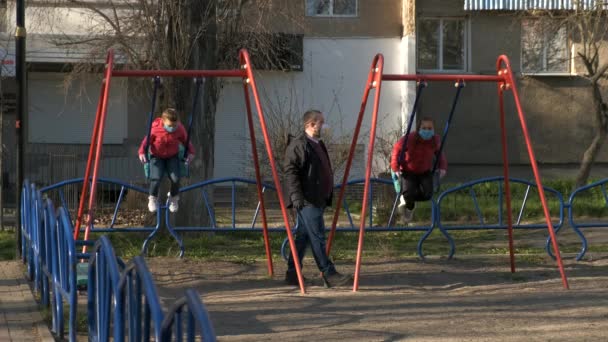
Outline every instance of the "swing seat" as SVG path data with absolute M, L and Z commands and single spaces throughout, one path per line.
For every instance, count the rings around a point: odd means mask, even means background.
M 179 146 L 179 150 L 178 154 L 180 169 L 180 178 L 189 177 L 189 165 L 185 161 L 186 150 L 184 146 L 181 143 Z M 150 163 L 149 161 L 151 157 L 149 150 L 148 151 L 147 155 L 148 161 L 149 162 L 144 163 L 143 168 L 144 166 L 144 172 L 146 179 L 150 179 Z
M 89 264 L 90 263 L 87 262 L 83 263 L 78 263 L 76 266 L 76 271 L 77 277 L 76 284 L 79 291 L 84 291 L 87 289 L 88 283 L 88 274 Z

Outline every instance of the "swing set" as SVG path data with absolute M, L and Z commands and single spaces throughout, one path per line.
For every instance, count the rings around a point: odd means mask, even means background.
M 454 82 L 457 89 L 443 134 L 438 154 L 442 152 L 446 141 L 450 126 L 461 91 L 464 87 L 466 82 L 482 82 L 497 83 L 498 89 L 504 181 L 504 187 L 506 202 L 508 239 L 511 273 L 515 272 L 514 248 L 513 243 L 513 221 L 511 207 L 511 192 L 509 182 L 509 171 L 504 103 L 504 92 L 511 90 L 535 179 L 548 231 L 550 236 L 562 282 L 564 289 L 569 287 L 546 199 L 537 164 L 511 66 L 507 56 L 503 55 L 499 56 L 496 63 L 497 75 L 419 74 L 383 74 L 384 56 L 378 53 L 374 58 L 367 79 L 347 161 L 337 201 L 331 228 L 327 242 L 327 254 L 330 254 L 334 238 L 347 183 L 363 118 L 371 90 L 375 90 L 366 163 L 363 202 L 361 208 L 360 223 L 353 288 L 353 292 L 358 290 L 365 230 L 365 222 L 368 206 L 374 146 L 382 81 L 413 81 L 417 82 L 416 96 L 407 127 L 405 146 L 407 146 L 407 136 L 411 130 L 423 89 L 427 86 L 427 82 Z M 432 171 L 434 175 L 439 158 L 435 158 Z M 398 196 L 393 207 L 393 212 L 398 199 Z
M 112 77 L 149 77 L 154 79 L 153 101 L 148 126 L 148 143 L 156 102 L 156 97 L 161 77 L 190 77 L 195 79 L 196 91 L 188 124 L 188 142 L 189 142 L 201 87 L 204 88 L 205 80 L 211 77 L 242 78 L 244 94 L 260 210 L 262 214 L 262 228 L 269 276 L 273 276 L 273 269 L 263 191 L 255 134 L 251 101 L 252 96 L 263 136 L 290 248 L 294 260 L 301 293 L 305 293 L 304 282 L 287 211 L 264 115 L 255 81 L 251 61 L 245 49 L 239 51 L 239 70 L 114 70 L 114 54 L 112 50 L 108 51 L 86 168 L 74 230 L 74 240 L 78 239 L 81 226 L 84 222 L 84 239 L 87 240 L 95 218 L 96 194 L 110 87 Z M 372 165 L 381 87 L 383 81 L 417 81 L 416 97 L 407 128 L 406 134 L 410 133 L 423 89 L 427 86 L 427 82 L 455 82 L 457 90 L 442 137 L 439 153 L 443 150 L 460 93 L 466 82 L 488 82 L 497 84 L 499 100 L 504 180 L 508 218 L 508 232 L 511 272 L 515 272 L 513 241 L 513 221 L 511 211 L 511 193 L 509 185 L 509 172 L 507 154 L 504 101 L 504 92 L 511 90 L 527 148 L 539 195 L 562 281 L 564 288 L 568 288 L 568 284 L 554 231 L 529 134 L 509 60 L 505 55 L 499 56 L 496 65 L 497 75 L 429 75 L 383 74 L 384 57 L 378 53 L 373 60 L 366 83 L 341 186 L 327 243 L 327 253 L 330 254 L 340 212 L 362 122 L 370 93 L 375 90 L 367 157 L 363 201 L 361 209 L 359 233 L 353 291 L 358 291 L 365 227 L 365 220 L 368 206 Z M 433 166 L 433 172 L 438 167 L 438 157 Z M 88 204 L 84 203 L 88 193 Z M 87 211 L 85 216 L 85 204 Z
M 97 186 L 99 179 L 99 166 L 102 155 L 103 141 L 111 82 L 113 77 L 151 77 L 154 81 L 154 87 L 152 105 L 148 127 L 148 150 L 150 139 L 150 131 L 156 104 L 156 97 L 161 77 L 190 77 L 195 78 L 196 92 L 193 98 L 192 114 L 189 119 L 187 144 L 189 143 L 200 90 L 204 85 L 206 78 L 214 77 L 231 78 L 242 78 L 249 133 L 255 170 L 257 191 L 262 218 L 263 234 L 269 275 L 273 276 L 273 265 L 270 247 L 266 212 L 263 194 L 263 187 L 256 144 L 251 98 L 253 96 L 254 103 L 268 156 L 276 189 L 281 188 L 270 139 L 253 72 L 251 61 L 247 51 L 243 49 L 238 52 L 240 69 L 234 70 L 114 70 L 114 50 L 109 50 L 106 59 L 99 101 L 97 107 L 89 151 L 76 219 L 74 227 L 74 240 L 78 239 L 81 227 L 84 223 L 84 240 L 88 240 L 95 216 Z M 304 281 L 301 272 L 301 267 L 297 257 L 293 235 L 291 231 L 290 222 L 282 193 L 280 189 L 277 193 L 291 250 L 293 254 L 301 292 L 305 293 Z M 88 203 L 84 203 L 88 196 Z

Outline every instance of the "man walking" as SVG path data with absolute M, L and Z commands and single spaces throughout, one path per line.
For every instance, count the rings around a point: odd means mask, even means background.
M 304 132 L 290 141 L 286 150 L 284 164 L 287 206 L 295 209 L 298 221 L 298 225 L 295 234 L 295 244 L 299 260 L 301 265 L 308 244 L 310 244 L 314 258 L 319 269 L 326 287 L 346 285 L 352 282 L 352 276 L 339 274 L 326 253 L 326 246 L 325 227 L 323 217 L 325 208 L 331 205 L 333 192 L 333 173 L 327 150 L 321 138 L 321 130 L 324 123 L 324 116 L 319 110 L 308 110 L 303 116 Z M 290 253 L 285 280 L 287 284 L 297 286 L 298 282 L 292 253 Z

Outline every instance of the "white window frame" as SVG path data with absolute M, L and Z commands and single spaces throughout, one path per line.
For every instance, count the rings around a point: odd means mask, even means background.
M 539 20 L 541 19 L 526 18 L 521 21 L 520 26 L 520 69 L 522 75 L 535 76 L 572 76 L 574 68 L 573 65 L 573 47 L 570 28 L 566 27 L 566 50 L 568 54 L 568 71 L 553 71 L 547 70 L 548 59 L 547 56 L 548 44 L 546 44 L 547 36 L 545 32 L 543 32 L 542 42 L 543 47 L 542 56 L 542 70 L 538 71 L 524 71 L 524 50 L 523 41 L 524 20 Z
M 308 14 L 308 4 L 310 0 L 304 0 L 305 6 L 305 13 L 306 17 L 317 18 L 330 18 L 334 17 L 343 18 L 354 18 L 358 17 L 359 12 L 359 5 L 358 7 L 359 0 L 354 0 L 355 2 L 355 14 L 335 14 L 333 13 L 334 3 L 335 0 L 329 0 L 330 2 L 330 14 Z
M 419 68 L 418 64 L 419 60 L 418 61 L 419 42 L 417 38 L 416 42 L 416 70 L 419 71 L 429 73 L 453 73 L 458 72 L 463 73 L 467 73 L 470 67 L 470 36 L 471 32 L 470 27 L 470 19 L 467 17 L 423 17 L 419 20 L 439 20 L 440 24 L 439 35 L 438 39 L 439 43 L 438 52 L 438 68 L 430 69 L 425 69 Z M 463 45 L 464 43 L 463 69 L 444 69 L 443 66 L 443 29 L 442 29 L 444 21 L 453 21 L 455 20 L 460 20 L 464 22 Z M 419 29 L 419 27 L 417 23 L 417 33 Z

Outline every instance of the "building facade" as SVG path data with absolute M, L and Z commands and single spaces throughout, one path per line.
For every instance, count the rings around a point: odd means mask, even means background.
M 256 75 L 265 112 L 298 114 L 309 108 L 321 109 L 336 134 L 351 134 L 356 121 L 370 64 L 376 53 L 385 55 L 385 73 L 441 73 L 494 74 L 497 55 L 508 54 L 515 72 L 537 157 L 546 175 L 559 177 L 571 176 L 593 134 L 591 96 L 576 64 L 571 60 L 573 43 L 567 31 L 552 32 L 539 27 L 524 13 L 531 8 L 515 6 L 536 3 L 532 1 L 350 0 L 276 0 L 273 5 L 278 14 L 267 23 L 271 32 L 301 36 L 301 65 L 287 72 L 278 70 L 258 70 Z M 98 24 L 85 9 L 68 6 L 48 6 L 41 2 L 31 2 L 27 8 L 29 105 L 25 129 L 27 177 L 44 185 L 83 175 L 100 85 L 99 77 L 75 81 L 66 89 L 65 78 L 71 65 L 81 60 L 87 51 L 61 44 L 61 36 L 77 37 Z M 498 102 L 495 85 L 471 83 L 463 91 L 445 147 L 450 166 L 449 180 L 462 181 L 472 177 L 499 174 L 502 166 L 499 135 Z M 150 101 L 135 95 L 133 80 L 115 79 L 112 86 L 101 172 L 103 176 L 142 184 L 145 180 L 137 156 L 137 147 L 145 133 Z M 216 115 L 215 176 L 243 176 L 248 153 L 246 117 L 241 83 L 226 79 L 222 84 Z M 3 40 L 2 109 L 4 116 L 5 172 L 12 183 L 14 132 L 14 55 L 14 2 L 0 2 L 0 17 L 7 19 L 0 27 Z M 380 134 L 404 130 L 414 101 L 415 87 L 413 83 L 384 82 L 380 107 Z M 455 91 L 453 84 L 431 83 L 422 97 L 419 114 L 435 117 L 439 132 L 443 129 Z M 515 175 L 529 176 L 527 154 L 511 100 L 507 97 L 507 104 L 510 160 L 515 167 Z M 602 151 L 595 169 L 600 175 L 608 161 L 608 152 Z M 353 177 L 362 175 L 364 156 L 362 152 L 355 161 Z M 363 130 L 369 128 L 371 109 L 369 103 Z M 366 139 L 360 137 L 360 151 L 365 151 Z M 378 165 L 377 173 L 385 170 L 386 165 Z M 553 6 L 554 1 L 546 1 L 544 6 Z

